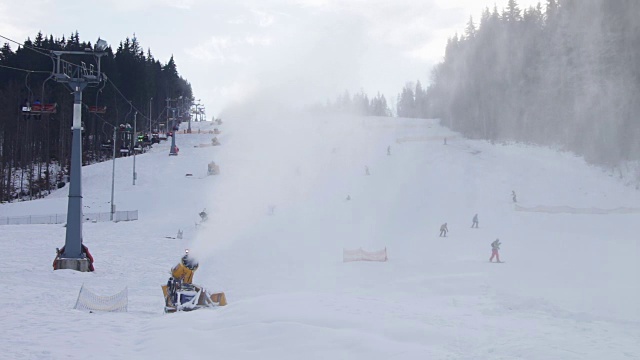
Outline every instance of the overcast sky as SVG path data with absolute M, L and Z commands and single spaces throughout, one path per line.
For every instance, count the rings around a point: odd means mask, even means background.
M 431 68 L 442 59 L 447 39 L 457 32 L 462 32 L 471 14 L 476 21 L 485 7 L 503 9 L 508 0 L 263 0 L 231 1 L 205 0 L 109 0 L 81 2 L 66 0 L 0 0 L 0 34 L 21 42 L 28 36 L 33 38 L 38 31 L 60 37 L 78 30 L 81 40 L 94 42 L 99 37 L 108 41 L 115 50 L 119 42 L 135 34 L 144 49 L 150 48 L 155 58 L 166 64 L 172 53 L 181 75 L 191 82 L 195 97 L 206 105 L 208 118 L 219 113 L 227 105 L 257 93 L 277 94 L 283 99 L 295 97 L 305 103 L 323 101 L 347 90 L 353 92 L 362 89 L 372 96 L 380 90 L 392 103 L 406 81 L 428 81 Z M 538 3 L 532 0 L 518 0 L 521 9 Z

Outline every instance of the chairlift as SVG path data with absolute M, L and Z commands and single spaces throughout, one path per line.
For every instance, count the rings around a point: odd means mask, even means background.
M 57 113 L 57 103 L 46 104 L 42 104 L 38 103 L 30 104 L 27 102 L 21 106 L 22 113 L 26 116 L 31 115 L 35 115 L 39 116 L 43 114 L 53 114 Z
M 120 124 L 119 127 L 119 131 L 124 132 L 132 132 L 133 130 L 132 126 L 131 125 L 127 123 L 128 124 Z
M 107 106 L 89 106 L 89 113 L 100 114 L 106 114 Z
M 107 140 L 102 142 L 100 147 L 102 150 L 106 150 L 111 151 L 112 149 L 112 141 L 111 139 L 107 139 Z
M 31 105 L 31 109 L 30 111 L 31 113 L 40 114 L 52 114 L 57 113 L 57 103 L 45 104 L 39 104 L 35 103 Z

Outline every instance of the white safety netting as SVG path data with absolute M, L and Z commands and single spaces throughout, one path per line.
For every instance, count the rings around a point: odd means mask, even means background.
M 343 262 L 362 261 L 378 261 L 382 262 L 387 261 L 387 248 L 377 251 L 366 251 L 361 248 L 353 249 L 354 250 L 343 249 Z
M 627 214 L 640 213 L 640 208 L 621 207 L 610 209 L 594 208 L 596 207 L 586 208 L 578 208 L 567 206 L 542 206 L 526 207 L 515 205 L 515 210 L 525 212 L 535 212 L 557 214 L 563 213 L 570 214 Z
M 127 312 L 128 306 L 128 288 L 126 288 L 114 295 L 108 296 L 100 296 L 87 289 L 82 284 L 74 309 L 80 310 L 91 311 L 118 312 Z

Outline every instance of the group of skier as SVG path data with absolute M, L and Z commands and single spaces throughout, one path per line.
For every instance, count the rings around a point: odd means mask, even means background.
M 499 255 L 499 251 L 501 242 L 497 239 L 491 243 L 491 247 L 492 251 L 490 259 L 490 262 L 493 262 L 493 259 L 496 258 L 496 262 L 500 263 L 501 262 Z M 448 226 L 446 222 L 440 226 L 440 237 L 446 237 L 448 232 Z M 479 226 L 478 214 L 475 214 L 472 219 L 472 223 L 471 228 L 478 228 Z
M 491 252 L 490 262 L 493 262 L 494 257 L 498 263 L 502 262 L 499 257 L 499 251 L 501 243 L 498 238 L 491 243 L 492 254 Z M 446 222 L 440 226 L 440 232 L 439 237 L 446 237 L 448 232 L 449 232 L 447 223 Z M 472 219 L 472 223 L 471 228 L 479 228 L 478 214 L 476 213 Z M 512 191 L 511 196 L 514 203 L 518 202 L 517 201 L 516 195 L 515 191 Z M 365 175 L 370 175 L 370 172 L 368 166 L 365 166 Z M 390 156 L 391 154 L 391 148 L 390 144 L 387 148 L 387 155 Z M 346 199 L 347 201 L 351 200 L 351 197 L 348 195 Z M 447 145 L 447 140 L 448 139 L 444 138 L 444 144 Z

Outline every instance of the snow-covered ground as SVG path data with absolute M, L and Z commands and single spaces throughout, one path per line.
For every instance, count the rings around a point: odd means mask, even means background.
M 573 155 L 524 145 L 496 145 L 464 139 L 430 120 L 381 118 L 278 116 L 263 113 L 258 116 L 225 116 L 219 147 L 198 147 L 210 143 L 212 123 L 192 123 L 194 134 L 178 134 L 179 157 L 168 157 L 169 141 L 136 158 L 137 184 L 132 186 L 132 158 L 116 160 L 116 209 L 140 211 L 138 222 L 84 223 L 84 242 L 95 256 L 95 273 L 51 269 L 55 248 L 64 245 L 65 229 L 62 225 L 17 225 L 0 227 L 0 276 L 3 334 L 0 338 L 0 359 L 179 359 L 184 358 L 269 359 L 640 359 L 640 214 L 577 214 L 516 211 L 510 193 L 515 190 L 521 207 L 640 208 L 640 193 Z M 187 313 L 164 314 L 161 288 L 186 247 L 201 261 L 194 282 L 227 294 L 229 306 Z M 109 211 L 112 163 L 107 162 L 83 167 L 84 207 L 87 212 Z M 81 284 L 100 295 L 109 295 L 129 287 L 128 313 L 87 313 L 73 309 Z M 68 186 L 42 200 L 0 205 L 0 216 L 66 213 Z M 342 262 L 342 250 L 360 247 L 369 250 L 388 249 L 389 262 Z M 497 237 L 502 241 L 502 264 L 489 263 L 490 243 Z M 213 160 L 220 166 L 221 175 L 206 177 L 207 163 Z M 196 228 L 201 209 L 206 208 L 211 220 Z M 447 221 L 450 232 L 447 238 L 439 238 L 439 226 Z M 470 229 L 473 214 L 479 217 L 480 229 Z M 181 228 L 185 239 L 172 239 Z

